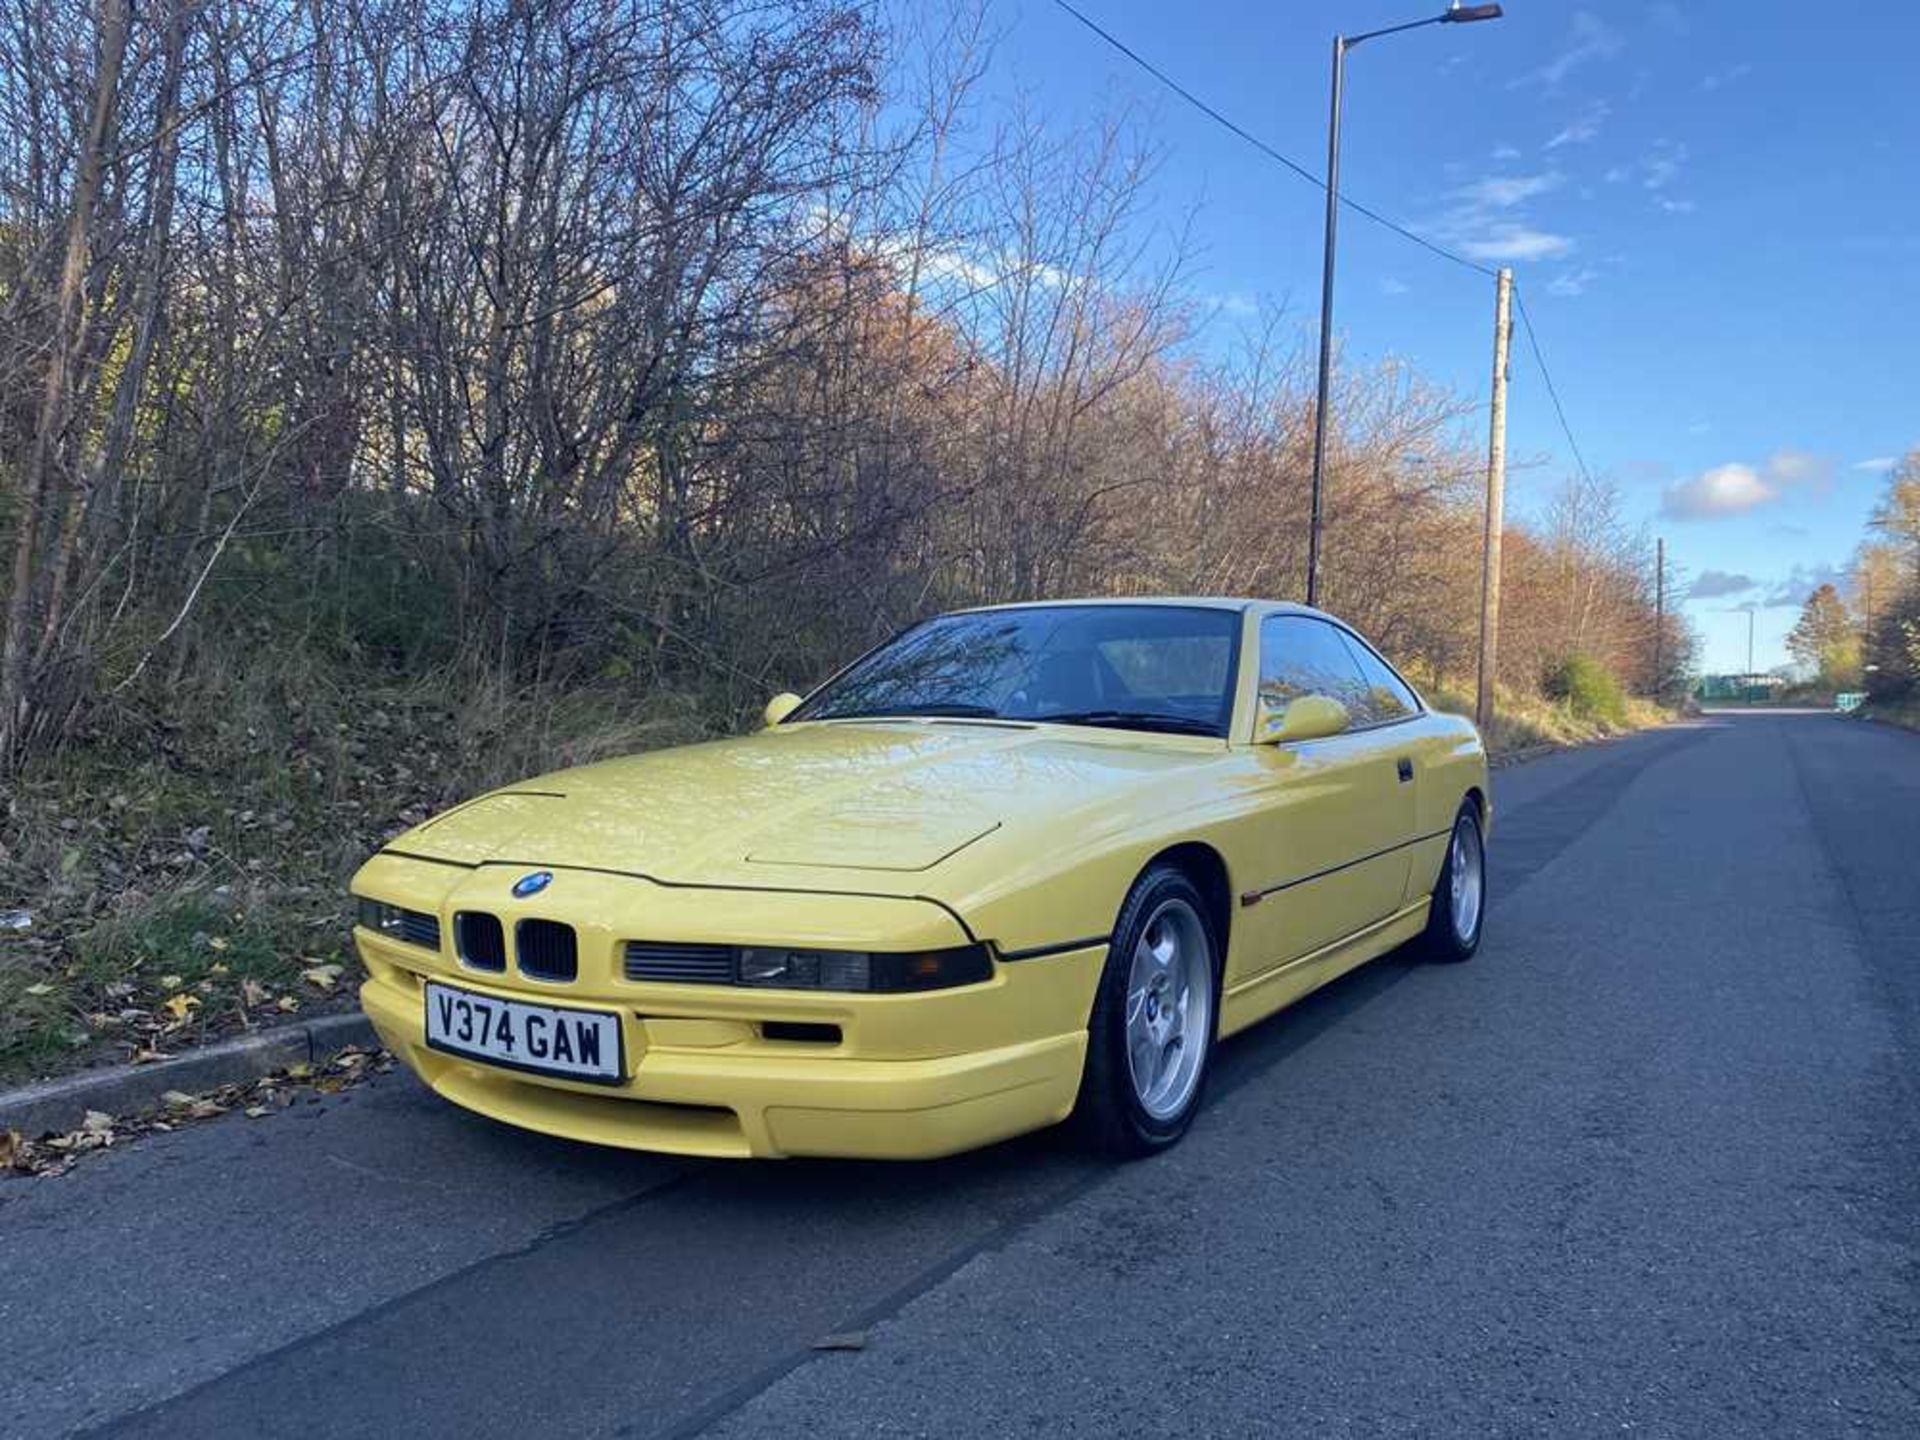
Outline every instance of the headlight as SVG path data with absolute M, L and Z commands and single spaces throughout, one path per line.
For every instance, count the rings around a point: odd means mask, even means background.
M 439 922 L 437 916 L 362 897 L 356 897 L 356 918 L 358 925 L 386 937 L 406 943 L 436 949 L 439 945 Z
M 746 986 L 852 992 L 895 993 L 947 988 L 990 980 L 993 967 L 984 947 L 969 946 L 933 951 L 885 953 L 770 947 L 741 947 L 736 956 L 736 982 Z

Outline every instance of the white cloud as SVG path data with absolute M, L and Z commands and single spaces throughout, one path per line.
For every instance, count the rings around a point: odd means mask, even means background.
M 1750 466 L 1737 462 L 1714 467 L 1693 478 L 1668 487 L 1662 498 L 1662 514 L 1681 519 L 1712 518 L 1743 513 L 1777 499 L 1777 490 Z
M 1563 272 L 1554 278 L 1547 286 L 1549 292 L 1557 296 L 1572 297 L 1584 294 L 1588 286 L 1599 277 L 1599 272 L 1591 267 L 1582 267 Z
M 1407 283 L 1394 276 L 1385 276 L 1379 282 L 1380 291 L 1384 296 L 1393 297 L 1404 295 L 1410 292 L 1411 288 Z
M 1502 162 L 1519 159 L 1522 153 L 1518 148 L 1510 144 L 1502 143 L 1491 152 L 1491 158 Z
M 1484 178 L 1456 191 L 1456 197 L 1466 205 L 1489 208 L 1506 209 L 1557 187 L 1564 179 L 1557 171 L 1528 176 L 1497 176 Z
M 1611 107 L 1604 99 L 1590 103 L 1583 111 L 1548 140 L 1544 148 L 1550 151 L 1566 145 L 1587 143 L 1596 138 L 1611 112 Z
M 1729 462 L 1667 487 L 1662 496 L 1661 513 L 1671 518 L 1687 520 L 1723 518 L 1743 514 L 1775 502 L 1796 489 L 1820 489 L 1831 479 L 1831 462 L 1805 451 L 1783 448 L 1758 468 L 1742 462 Z
M 1678 178 L 1688 154 L 1686 145 L 1662 139 L 1656 141 L 1648 154 L 1640 162 L 1643 188 L 1656 191 L 1666 187 Z
M 1259 313 L 1259 305 L 1253 297 L 1242 291 L 1231 291 L 1206 297 L 1205 303 L 1217 313 L 1240 319 L 1251 318 Z
M 954 282 L 979 290 L 990 289 L 999 283 L 1002 277 L 1000 272 L 953 249 L 937 247 L 925 251 L 920 260 L 922 274 L 931 280 Z
M 1711 93 L 1736 82 L 1752 72 L 1752 65 L 1745 63 L 1740 63 L 1722 71 L 1710 73 L 1702 77 L 1698 87 L 1701 91 Z
M 1832 463 L 1804 450 L 1787 449 L 1777 452 L 1768 462 L 1768 474 L 1783 486 L 1817 484 L 1822 484 L 1831 479 Z
M 1844 570 L 1832 564 L 1821 563 L 1812 565 L 1795 564 L 1787 579 L 1772 584 L 1759 603 L 1762 608 L 1796 608 L 1802 606 L 1814 591 L 1824 585 L 1833 585 L 1837 589 L 1845 589 L 1850 580 Z
M 1531 175 L 1486 177 L 1451 192 L 1452 207 L 1434 222 L 1434 229 L 1472 259 L 1495 262 L 1552 259 L 1569 253 L 1575 247 L 1572 238 L 1538 227 L 1523 213 L 1526 202 L 1559 187 L 1564 177 L 1557 170 Z
M 1696 421 L 1686 426 L 1688 434 L 1697 436 L 1709 433 L 1712 427 L 1709 421 Z
M 1618 33 L 1589 11 L 1579 11 L 1574 14 L 1569 37 L 1560 52 L 1544 65 L 1509 82 L 1509 89 L 1534 84 L 1548 90 L 1558 89 L 1575 70 L 1594 62 L 1612 58 L 1620 52 L 1624 43 Z
M 1531 261 L 1557 258 L 1573 251 L 1574 243 L 1569 237 L 1539 230 L 1523 224 L 1501 223 L 1490 227 L 1478 237 L 1458 239 L 1459 248 L 1470 258 L 1483 261 Z
M 1686 214 L 1693 213 L 1696 208 L 1695 202 L 1689 199 L 1682 199 L 1662 196 L 1658 198 L 1656 203 L 1664 213 L 1673 214 Z
M 1868 458 L 1854 463 L 1850 467 L 1853 471 L 1874 474 L 1884 474 L 1894 469 L 1898 462 L 1897 457 L 1890 456 Z

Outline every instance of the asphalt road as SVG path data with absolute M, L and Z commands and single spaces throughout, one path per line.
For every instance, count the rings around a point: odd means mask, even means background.
M 512 1132 L 438 1102 L 404 1074 L 269 1120 L 227 1119 L 120 1148 L 57 1181 L 0 1180 L 0 1433 L 232 1436 L 1219 1434 L 1920 1435 L 1920 737 L 1820 715 L 1726 715 L 1499 773 L 1488 939 L 1464 968 L 1380 960 L 1225 1048 L 1208 1109 L 1182 1147 L 1150 1162 L 1109 1169 L 1044 1135 L 932 1166 L 697 1163 L 593 1150 Z M 816 1352 L 815 1341 L 863 1331 L 864 1349 Z

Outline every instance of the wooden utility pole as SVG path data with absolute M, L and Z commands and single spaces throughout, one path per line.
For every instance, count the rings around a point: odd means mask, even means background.
M 1475 719 L 1484 732 L 1495 714 L 1494 687 L 1497 670 L 1497 641 L 1503 520 L 1506 412 L 1511 326 L 1512 270 L 1502 267 L 1497 276 L 1495 326 L 1483 558 L 1483 574 Z
M 1664 636 L 1664 538 L 1656 538 L 1656 625 L 1654 639 L 1653 698 L 1658 702 L 1662 695 L 1664 676 L 1663 666 Z

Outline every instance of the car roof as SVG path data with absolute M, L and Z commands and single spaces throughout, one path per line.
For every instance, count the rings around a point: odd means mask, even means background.
M 1290 613 L 1313 616 L 1326 616 L 1327 612 L 1293 602 L 1246 597 L 1198 596 L 1099 596 L 1095 597 L 1067 597 L 964 608 L 952 613 L 972 613 L 1070 606 L 1146 606 L 1170 608 L 1200 608 L 1242 611 L 1256 609 L 1266 613 Z

